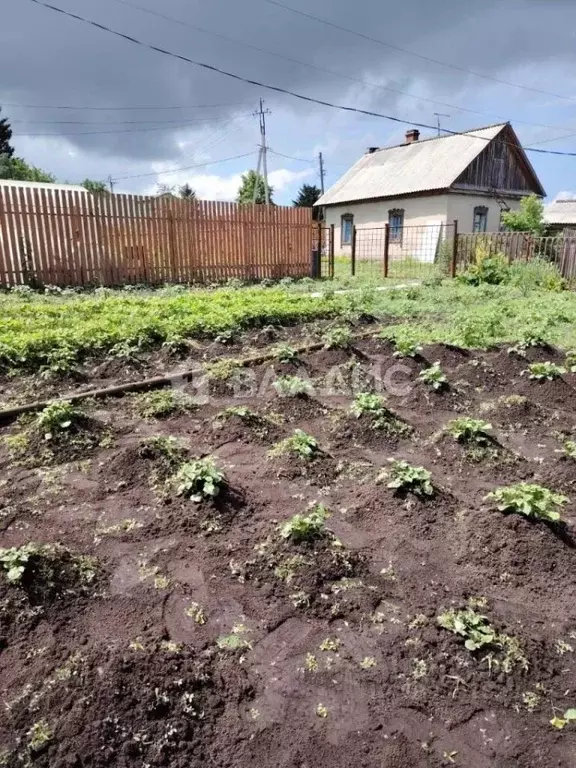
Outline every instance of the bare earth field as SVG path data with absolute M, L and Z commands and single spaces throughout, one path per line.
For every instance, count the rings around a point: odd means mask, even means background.
M 31 550 L 21 572 L 0 576 L 0 766 L 100 767 L 329 768 L 575 768 L 576 723 L 556 728 L 549 721 L 576 706 L 576 460 L 562 453 L 563 439 L 576 440 L 576 374 L 538 382 L 521 374 L 531 361 L 563 362 L 555 348 L 529 347 L 524 358 L 503 348 L 481 353 L 442 345 L 427 347 L 413 358 L 395 359 L 389 342 L 367 337 L 344 347 L 317 350 L 288 362 L 271 362 L 253 368 L 252 390 L 225 377 L 211 381 L 209 402 L 177 408 L 163 419 L 143 414 L 149 395 L 86 402 L 82 421 L 63 428 L 63 434 L 33 438 L 34 415 L 0 428 L 0 526 L 3 548 L 35 544 L 60 546 Z M 569 498 L 558 524 L 500 512 L 485 496 L 496 488 L 521 482 L 537 483 Z M 172 480 L 184 462 L 210 455 L 227 478 L 216 498 L 194 502 Z M 486 617 L 493 639 L 475 650 L 437 620 L 452 609 Z M 390 457 L 430 470 L 434 493 L 424 495 L 388 487 Z M 55 385 L 66 392 L 167 370 L 166 360 L 155 360 L 142 369 L 92 369 L 84 381 Z M 377 425 L 369 413 L 351 414 L 355 393 L 381 391 L 395 420 Z M 448 421 L 465 416 L 487 421 L 489 438 L 479 443 L 458 441 L 444 430 Z M 298 429 L 317 439 L 319 449 L 308 459 L 271 449 Z M 316 387 L 311 394 L 281 398 L 270 383 L 279 375 L 308 377 Z M 4 402 L 36 399 L 31 378 L 3 380 Z M 418 379 L 418 373 L 438 360 L 449 382 L 437 392 Z M 282 527 L 295 516 L 313 513 L 321 520 L 313 536 Z M 206 343 L 187 361 L 220 359 L 240 350 Z M 306 341 L 306 327 L 280 331 L 280 340 Z M 248 347 L 267 349 L 268 340 L 252 334 Z M 239 405 L 250 411 L 221 412 Z

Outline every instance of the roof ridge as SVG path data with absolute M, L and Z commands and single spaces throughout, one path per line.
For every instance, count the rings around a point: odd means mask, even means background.
M 432 136 L 412 142 L 404 142 L 386 147 L 379 148 L 374 154 L 401 147 L 422 144 L 428 142 L 451 138 L 458 136 L 465 136 L 476 132 L 498 127 L 504 127 L 510 124 L 509 121 L 506 121 L 483 126 L 465 131 L 451 133 L 441 136 Z

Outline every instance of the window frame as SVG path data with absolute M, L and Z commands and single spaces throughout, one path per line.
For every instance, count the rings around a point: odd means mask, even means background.
M 488 218 L 489 210 L 488 206 L 475 206 L 473 210 L 473 234 L 485 234 L 488 230 Z M 477 217 L 484 217 L 480 220 L 483 221 L 483 228 L 481 227 L 477 228 Z
M 346 213 L 341 216 L 341 235 L 340 240 L 341 246 L 351 246 L 352 244 L 354 224 L 354 215 L 350 213 Z M 345 225 L 350 223 L 349 239 L 345 239 Z
M 395 208 L 388 211 L 389 238 L 391 243 L 402 244 L 403 237 L 404 223 L 405 209 Z M 393 224 L 393 219 L 399 219 L 400 224 Z

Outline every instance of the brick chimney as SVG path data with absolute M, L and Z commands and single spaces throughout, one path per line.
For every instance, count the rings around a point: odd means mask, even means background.
M 415 129 L 410 130 L 406 131 L 405 138 L 407 144 L 413 143 L 418 141 L 420 136 L 419 130 Z

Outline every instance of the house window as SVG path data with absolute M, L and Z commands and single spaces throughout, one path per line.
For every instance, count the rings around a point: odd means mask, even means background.
M 487 231 L 488 212 L 488 208 L 484 206 L 478 206 L 474 208 L 473 231 L 475 233 L 483 233 Z
M 389 220 L 390 242 L 401 242 L 402 238 L 404 222 L 404 209 L 393 209 L 389 211 Z
M 353 224 L 354 218 L 352 214 L 346 214 L 341 217 L 341 245 L 351 245 L 352 241 Z

